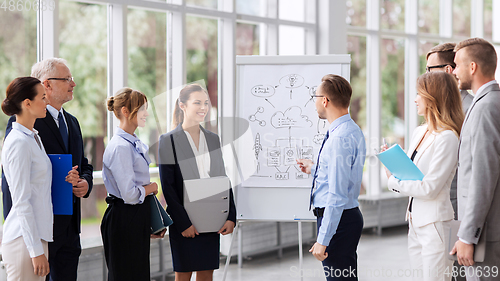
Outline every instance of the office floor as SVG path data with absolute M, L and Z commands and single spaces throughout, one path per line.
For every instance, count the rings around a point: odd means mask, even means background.
M 384 229 L 382 235 L 378 236 L 373 232 L 369 230 L 365 230 L 362 235 L 358 250 L 358 260 L 359 280 L 365 281 L 396 281 L 411 280 L 411 272 L 409 262 L 407 247 L 407 226 Z M 288 249 L 284 250 L 282 259 L 278 259 L 276 254 L 267 254 L 258 256 L 250 257 L 244 260 L 242 268 L 238 268 L 237 262 L 233 261 L 229 266 L 226 280 L 231 281 L 268 281 L 301 280 L 308 281 L 325 280 L 322 270 L 322 265 L 308 252 L 309 246 L 304 245 L 304 258 L 302 272 L 299 268 L 298 248 Z M 214 281 L 222 280 L 223 274 L 224 266 L 222 263 L 220 269 L 214 272 Z M 195 276 L 190 280 L 195 280 Z

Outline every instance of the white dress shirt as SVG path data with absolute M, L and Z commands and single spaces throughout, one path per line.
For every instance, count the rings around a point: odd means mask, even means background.
M 41 240 L 53 242 L 53 215 L 51 195 L 52 166 L 36 130 L 31 131 L 15 121 L 12 125 L 12 130 L 5 140 L 2 152 L 3 167 L 12 197 L 12 208 L 7 217 L 3 229 L 3 243 L 8 243 L 22 236 L 32 258 L 44 254 Z
M 202 130 L 200 130 L 199 141 L 199 148 L 197 148 L 189 132 L 184 131 L 188 139 L 190 145 L 194 154 L 198 169 L 200 177 L 200 179 L 204 178 L 208 178 L 210 177 L 209 173 L 210 169 L 210 155 L 207 144 L 205 136 Z
M 61 106 L 61 109 L 59 111 L 50 105 L 47 105 L 47 111 L 50 113 L 54 120 L 57 126 L 59 127 L 59 122 L 58 117 L 59 113 L 61 113 L 66 127 L 67 131 L 69 131 L 67 126 L 67 122 L 64 115 L 63 109 Z

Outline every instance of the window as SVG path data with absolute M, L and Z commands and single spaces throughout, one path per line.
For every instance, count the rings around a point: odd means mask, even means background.
M 381 5 L 381 18 L 380 16 L 381 24 L 381 28 L 383 29 L 398 30 L 403 31 L 405 27 L 404 8 L 405 0 L 382 0 Z
M 254 0 L 250 1 L 246 0 L 236 0 L 236 10 L 238 13 L 251 15 L 258 16 L 265 16 L 266 14 L 266 7 L 267 1 L 265 0 Z
M 59 43 L 59 56 L 67 60 L 68 64 L 76 83 L 73 100 L 63 105 L 66 110 L 77 117 L 81 128 L 84 145 L 85 155 L 95 170 L 102 170 L 103 155 L 107 138 L 107 108 L 105 104 L 107 93 L 107 30 L 102 27 L 107 25 L 106 6 L 66 1 L 59 1 Z M 82 200 L 82 215 L 84 224 L 94 224 L 99 221 L 106 206 L 104 199 L 106 193 L 103 185 L 95 185 L 90 200 Z
M 186 5 L 192 6 L 196 6 L 213 9 L 217 9 L 218 5 L 218 0 L 185 0 Z
M 13 11 L 0 9 L 0 95 L 2 102 L 5 97 L 5 92 L 8 85 L 11 81 L 17 77 L 26 76 L 30 75 L 32 65 L 36 63 L 37 59 L 36 39 L 37 35 L 36 31 L 37 19 L 36 11 L 31 10 L 17 11 Z M 1 112 L 0 117 L 0 137 L 3 141 L 6 126 L 9 117 Z
M 465 36 L 467 37 L 471 35 L 471 0 L 453 0 L 453 36 Z
M 137 136 L 150 147 L 150 157 L 152 163 L 156 163 L 158 146 L 157 145 L 160 134 L 166 133 L 166 128 L 157 126 L 156 119 L 159 113 L 169 113 L 168 109 L 163 107 L 157 108 L 154 103 L 153 98 L 159 95 L 166 95 L 167 88 L 166 59 L 166 38 L 167 18 L 165 13 L 159 12 L 152 12 L 143 10 L 129 9 L 127 18 L 128 42 L 128 86 L 133 89 L 138 90 L 145 94 L 148 99 L 148 109 L 150 116 L 148 117 L 146 127 L 137 129 Z
M 360 127 L 364 131 L 366 131 L 366 73 L 366 37 L 356 36 L 348 36 L 348 40 L 347 42 L 348 52 L 351 56 L 351 72 L 350 83 L 353 91 L 351 99 L 350 113 L 353 119 Z
M 388 143 L 399 143 L 404 149 L 405 128 L 404 119 L 405 115 L 404 111 L 405 105 L 404 80 L 404 73 L 401 69 L 405 69 L 404 48 L 404 40 L 400 39 L 382 39 L 381 48 L 381 64 L 382 106 L 381 113 L 382 135 L 387 139 Z
M 439 34 L 439 1 L 431 0 L 419 0 L 418 23 L 419 32 L 424 33 Z
M 346 22 L 348 25 L 355 26 L 365 27 L 366 25 L 366 0 L 347 0 L 346 3 L 347 7 L 347 11 Z
M 305 55 L 305 32 L 304 28 L 292 26 L 281 25 L 279 28 L 279 55 Z
M 284 20 L 297 21 L 302 21 L 302 23 L 305 19 L 305 0 L 279 0 L 279 18 Z
M 242 23 L 237 23 L 236 30 L 236 55 L 259 55 L 260 51 L 259 52 L 260 44 L 259 38 L 260 34 L 260 29 L 259 25 Z
M 484 37 L 489 40 L 491 41 L 492 40 L 493 18 L 493 0 L 484 0 Z
M 218 26 L 216 20 L 192 16 L 186 16 L 186 56 L 187 84 L 201 80 L 205 83 L 211 102 L 211 110 L 208 115 L 209 120 L 217 120 L 218 74 Z M 205 125 L 210 131 L 217 132 L 217 126 L 215 122 L 210 122 Z
M 59 42 L 59 56 L 67 60 L 76 84 L 73 100 L 63 105 L 66 110 L 78 118 L 84 139 L 85 153 L 90 163 L 94 166 L 94 170 L 102 170 L 102 157 L 104 150 L 104 141 L 107 135 L 107 109 L 105 104 L 107 89 L 107 31 L 102 27 L 107 25 L 106 6 L 102 5 L 80 3 L 65 0 L 59 2 L 59 23 L 60 27 Z

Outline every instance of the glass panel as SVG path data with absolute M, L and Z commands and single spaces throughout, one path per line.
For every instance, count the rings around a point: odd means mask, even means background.
M 166 133 L 166 128 L 157 128 L 155 120 L 155 106 L 152 102 L 154 97 L 161 94 L 166 93 L 167 88 L 166 73 L 166 13 L 152 12 L 141 10 L 134 10 L 130 9 L 127 16 L 128 26 L 128 86 L 132 88 L 140 91 L 146 95 L 148 99 L 148 109 L 150 115 L 144 128 L 138 128 L 137 133 L 140 139 L 150 147 L 150 158 L 153 163 L 157 163 L 157 145 L 160 133 Z M 157 109 L 169 111 L 168 108 Z
M 37 29 L 36 25 L 37 19 L 37 13 L 33 9 L 20 11 L 15 10 L 11 12 L 7 6 L 7 10 L 0 9 L 0 103 L 5 97 L 6 89 L 9 83 L 17 77 L 30 76 L 32 65 L 37 62 Z M 10 117 L 0 111 L 0 139 L 3 140 L 7 122 Z M 1 141 L 2 146 L 4 141 Z
M 258 25 L 241 23 L 237 23 L 236 28 L 236 55 L 259 55 L 260 51 L 259 50 L 260 46 L 259 37 L 260 30 Z
M 85 145 L 86 156 L 96 170 L 102 170 L 102 155 L 104 151 L 104 140 L 107 134 L 107 125 L 106 120 L 107 110 L 104 103 L 107 95 L 107 32 L 106 28 L 107 24 L 106 5 L 84 4 L 68 1 L 61 1 L 59 11 L 60 37 L 60 57 L 67 60 L 73 76 L 77 85 L 74 91 L 74 99 L 64 105 L 65 109 L 77 117 L 80 123 Z
M 492 4 L 493 0 L 484 0 L 484 37 L 487 38 L 491 40 L 492 36 L 492 12 L 493 6 L 492 8 L 493 2 Z
M 285 20 L 295 21 L 299 21 L 303 22 L 305 19 L 305 7 L 304 0 L 279 0 L 279 18 Z
M 217 9 L 218 5 L 218 0 L 185 0 L 186 5 L 192 6 L 205 7 L 203 8 Z
M 419 73 L 422 74 L 426 72 L 427 59 L 426 61 L 427 54 L 431 48 L 438 45 L 439 44 L 435 42 L 421 41 L 419 43 L 419 51 L 418 49 L 419 57 L 419 65 L 420 63 L 419 69 Z
M 347 7 L 347 11 L 346 22 L 348 25 L 365 27 L 366 25 L 366 0 L 347 0 L 346 3 Z
M 453 35 L 458 36 L 464 36 L 469 37 L 471 33 L 471 0 L 453 0 Z
M 289 26 L 279 25 L 279 55 L 305 55 L 305 32 L 304 28 Z
M 74 90 L 74 99 L 63 106 L 66 110 L 78 118 L 81 128 L 84 145 L 85 155 L 96 170 L 102 170 L 102 156 L 104 152 L 104 141 L 107 137 L 107 110 L 105 103 L 107 92 L 107 11 L 106 5 L 84 4 L 65 0 L 59 2 L 60 48 L 59 47 L 60 56 L 68 61 L 68 65 L 76 82 Z M 106 205 L 104 199 L 106 192 L 103 185 L 94 185 L 93 190 L 89 198 L 82 201 L 82 215 L 84 231 L 82 231 L 83 236 L 100 236 L 99 224 Z
M 353 119 L 361 128 L 364 132 L 366 129 L 366 66 L 366 37 L 348 36 L 347 48 L 348 52 L 351 56 L 351 79 L 350 83 L 352 87 L 353 92 L 351 100 L 350 113 Z
M 265 0 L 254 0 L 250 1 L 246 0 L 236 0 L 236 12 L 238 13 L 251 15 L 260 16 L 265 16 L 266 14 L 266 7 L 267 1 Z
M 404 84 L 404 71 L 405 67 L 404 56 L 405 52 L 404 47 L 404 39 L 399 39 L 395 40 L 391 39 L 382 39 L 381 46 L 381 64 L 382 112 L 381 116 L 382 132 L 382 136 L 385 137 L 388 143 L 397 143 L 404 148 L 404 135 L 405 131 L 404 114 L 405 103 Z
M 186 16 L 186 50 L 187 84 L 199 80 L 204 80 L 211 100 L 211 110 L 209 113 L 210 120 L 217 120 L 218 80 L 218 43 L 217 20 L 208 19 L 191 16 Z M 209 130 L 217 133 L 217 126 L 216 122 L 207 122 L 206 127 Z
M 386 29 L 399 30 L 404 31 L 405 27 L 404 10 L 404 6 L 405 0 L 382 0 L 381 7 L 381 28 Z
M 439 34 L 439 1 L 431 0 L 419 0 L 419 17 L 418 22 L 419 32 L 426 33 Z
M 350 83 L 353 91 L 351 99 L 350 109 L 349 111 L 352 118 L 360 127 L 367 137 L 366 116 L 367 112 L 366 101 L 366 56 L 367 52 L 366 47 L 366 37 L 348 36 L 347 41 L 347 50 L 351 57 L 351 70 Z M 367 181 L 364 180 L 361 187 L 360 194 L 365 194 Z M 366 179 L 369 177 L 365 174 L 367 171 L 367 166 L 369 161 L 366 161 L 365 165 L 363 178 Z M 369 144 L 368 140 L 366 144 Z

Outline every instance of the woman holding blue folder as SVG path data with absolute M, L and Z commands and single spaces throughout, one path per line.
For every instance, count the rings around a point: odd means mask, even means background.
M 409 222 L 408 247 L 412 272 L 421 272 L 424 276 L 413 276 L 414 280 L 451 280 L 451 268 L 452 262 L 448 259 L 446 249 L 449 238 L 450 221 L 454 218 L 454 214 L 450 199 L 450 187 L 457 167 L 459 136 L 464 117 L 462 109 L 461 98 L 455 77 L 445 72 L 429 72 L 419 77 L 417 81 L 417 96 L 415 101 L 419 115 L 425 117 L 425 123 L 415 129 L 409 146 L 408 155 L 425 176 L 422 180 L 400 180 L 396 178 L 386 169 L 388 178 L 388 190 L 410 196 L 406 218 Z M 389 147 L 384 145 L 381 150 L 385 150 Z
M 229 210 L 227 220 L 218 232 L 199 233 L 191 221 L 183 204 L 183 181 L 187 180 L 221 176 L 226 176 L 219 138 L 216 134 L 206 130 L 199 124 L 204 121 L 209 109 L 210 102 L 208 94 L 200 85 L 192 84 L 183 88 L 176 103 L 174 114 L 174 124 L 176 128 L 160 137 L 159 151 L 160 165 L 160 176 L 164 195 L 167 202 L 167 211 L 171 215 L 173 222 L 169 229 L 169 236 L 176 281 L 187 281 L 191 279 L 192 272 L 196 271 L 196 281 L 213 280 L 213 270 L 219 268 L 220 234 L 226 235 L 233 232 L 236 220 L 236 211 L 232 191 L 229 189 Z
M 8 86 L 6 92 L 6 97 L 2 103 L 2 111 L 9 116 L 16 115 L 16 121 L 12 125 L 12 130 L 5 139 L 2 154 L 2 161 L 5 174 L 12 197 L 12 208 L 7 217 L 3 226 L 2 249 L 2 258 L 7 274 L 7 280 L 20 280 L 24 281 L 37 280 L 45 280 L 45 276 L 50 272 L 48 257 L 48 242 L 53 242 L 53 219 L 51 193 L 52 166 L 37 132 L 34 128 L 36 118 L 45 118 L 47 101 L 44 87 L 38 79 L 31 77 L 21 77 L 13 80 Z
M 150 237 L 156 238 L 164 236 L 165 230 L 158 235 L 151 235 L 151 204 L 158 189 L 157 184 L 150 182 L 149 167 L 148 147 L 138 139 L 134 133 L 138 126 L 145 127 L 147 114 L 147 98 L 143 93 L 129 88 L 123 88 L 107 101 L 108 110 L 113 112 L 120 122 L 119 126 L 105 150 L 103 158 L 103 179 L 108 195 L 106 201 L 109 205 L 103 217 L 101 231 L 108 270 L 108 280 L 145 280 L 150 280 Z

